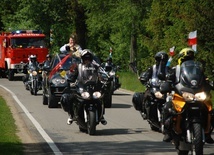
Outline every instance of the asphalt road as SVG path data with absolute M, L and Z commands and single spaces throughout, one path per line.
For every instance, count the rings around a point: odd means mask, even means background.
M 153 155 L 177 155 L 173 145 L 174 144 L 162 142 L 163 135 L 160 133 L 152 131 L 147 121 L 143 120 L 138 111 L 136 111 L 132 105 L 131 98 L 132 100 L 132 92 L 121 90 L 116 91 L 113 97 L 113 103 L 112 108 L 107 108 L 106 111 L 105 117 L 108 122 L 105 126 L 100 123 L 97 127 L 96 135 L 90 137 L 88 134 L 80 132 L 78 127 L 74 122 L 71 126 L 66 124 L 67 117 L 67 113 L 60 108 L 49 109 L 47 106 L 42 104 L 42 91 L 39 91 L 37 96 L 30 95 L 30 92 L 25 89 L 20 77 L 16 76 L 15 81 L 9 81 L 6 79 L 0 79 L 0 86 L 1 90 L 9 91 L 10 96 L 8 97 L 15 100 L 9 105 L 16 109 L 16 117 L 20 117 L 22 121 L 21 129 L 22 131 L 20 135 L 29 140 L 23 141 L 26 149 L 26 154 L 50 154 L 65 155 L 69 154 L 87 155 L 95 154 L 104 155 L 124 155 L 128 154 Z M 204 155 L 214 155 L 214 145 L 206 144 L 204 147 Z M 31 136 L 27 138 L 24 136 Z

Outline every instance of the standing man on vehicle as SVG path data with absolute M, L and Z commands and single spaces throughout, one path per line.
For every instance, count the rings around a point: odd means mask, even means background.
M 60 50 L 61 53 L 68 53 L 73 55 L 77 57 L 81 57 L 81 53 L 82 49 L 76 42 L 77 39 L 75 34 L 71 34 L 69 38 L 69 43 L 66 44 L 61 47 Z

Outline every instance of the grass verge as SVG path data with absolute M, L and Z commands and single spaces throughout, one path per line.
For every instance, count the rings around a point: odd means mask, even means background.
M 135 92 L 142 92 L 146 89 L 145 88 L 138 79 L 138 76 L 135 74 L 131 72 L 118 72 L 119 78 L 120 81 L 122 85 L 121 84 L 121 88 L 129 90 Z
M 4 99 L 0 96 L 0 154 L 3 155 L 23 155 L 23 147 L 21 141 L 17 135 L 16 136 L 17 128 L 14 122 L 16 121 L 14 120 L 11 112 Z

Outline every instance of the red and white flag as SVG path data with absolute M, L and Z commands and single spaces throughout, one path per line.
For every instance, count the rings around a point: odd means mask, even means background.
M 172 47 L 171 47 L 169 52 L 170 56 L 167 62 L 166 66 L 170 66 L 171 62 L 173 58 L 171 57 L 173 57 L 175 53 L 174 49 L 175 51 L 175 46 L 174 46 Z
M 188 38 L 188 44 L 193 47 L 191 48 L 196 51 L 197 41 L 197 31 L 192 31 L 194 32 L 190 32 Z
M 170 53 L 169 53 L 171 57 L 174 56 L 175 52 L 174 53 L 175 47 L 176 46 L 174 46 L 170 48 Z

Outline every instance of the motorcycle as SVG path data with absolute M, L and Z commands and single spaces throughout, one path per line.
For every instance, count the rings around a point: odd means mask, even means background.
M 26 85 L 27 90 L 29 90 L 32 96 L 33 95 L 37 95 L 37 92 L 42 89 L 42 82 L 41 78 L 42 78 L 41 76 L 42 72 L 41 68 L 36 66 L 32 66 L 28 69 L 28 73 L 29 77 L 27 82 Z
M 105 94 L 107 88 L 106 86 L 109 79 L 108 75 L 104 72 L 100 72 L 99 75 L 95 74 L 88 76 L 90 80 L 82 81 L 84 82 L 73 83 L 68 79 L 67 81 L 70 83 L 68 88 L 71 93 L 70 94 L 74 96 L 72 100 L 70 100 L 74 114 L 73 119 L 79 127 L 80 132 L 86 132 L 90 135 L 94 135 L 96 132 L 96 126 L 100 123 L 104 113 L 104 102 L 103 98 Z M 64 110 L 64 111 L 68 111 L 66 107 L 68 106 L 66 105 L 62 105 Z
M 144 120 L 147 120 L 150 125 L 151 129 L 154 131 L 158 131 L 158 132 L 162 131 L 162 112 L 163 106 L 166 101 L 166 95 L 162 94 L 160 91 L 159 87 L 162 81 L 154 78 L 150 79 L 147 82 L 144 78 L 144 76 L 141 76 L 140 79 L 141 82 L 144 81 L 143 83 L 146 85 L 146 89 L 145 92 L 140 92 L 142 93 L 136 92 L 133 96 L 132 101 L 133 105 L 137 111 L 140 111 L 140 113 Z
M 114 94 L 114 91 L 120 88 L 121 87 L 121 83 L 119 83 L 119 77 L 120 76 L 116 75 L 116 73 L 119 68 L 119 66 L 105 66 L 103 67 L 108 74 L 112 79 L 112 81 L 110 83 L 110 90 L 111 94 Z
M 205 141 L 205 135 L 210 133 L 212 130 L 211 121 L 213 113 L 212 108 L 211 97 L 210 93 L 211 89 L 203 73 L 203 69 L 201 63 L 190 60 L 183 62 L 181 66 L 177 66 L 176 71 L 177 69 L 176 76 L 176 83 L 172 85 L 169 81 L 161 84 L 160 89 L 162 93 L 170 93 L 171 97 L 170 101 L 172 106 L 171 108 L 168 108 L 169 116 L 171 116 L 166 119 L 168 123 L 169 121 L 167 128 L 171 130 L 169 130 L 174 142 L 175 148 L 179 155 L 187 155 L 190 151 L 192 154 L 201 155 L 203 154 L 203 149 Z

